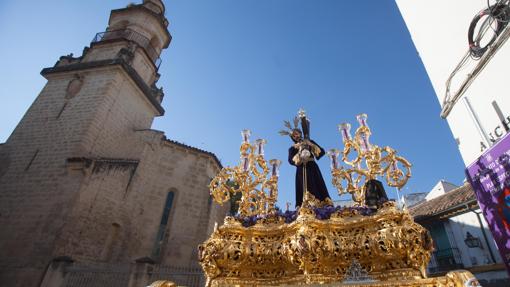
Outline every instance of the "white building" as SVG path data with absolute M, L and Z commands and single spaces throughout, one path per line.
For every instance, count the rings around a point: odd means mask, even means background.
M 446 193 L 454 189 L 458 188 L 459 187 L 445 180 L 440 180 L 425 197 L 425 200 L 430 200 Z
M 509 1 L 493 0 L 427 0 L 417 1 L 395 0 L 408 28 L 415 46 L 428 74 L 442 110 L 440 115 L 447 120 L 466 167 L 478 159 L 485 150 L 494 144 L 510 131 L 510 98 L 508 86 L 508 68 L 510 61 L 510 44 L 504 42 L 510 37 L 510 25 L 498 25 L 497 17 L 508 17 L 501 23 L 510 21 L 510 12 L 496 13 L 494 4 L 501 4 Z M 509 279 L 486 222 L 481 213 L 470 184 L 466 184 L 458 188 L 453 188 L 440 182 L 426 197 L 424 201 L 409 209 L 417 221 L 429 229 L 435 242 L 436 248 L 428 271 L 434 273 L 463 267 L 473 272 L 484 286 L 510 286 Z M 471 25 L 473 33 L 471 44 L 467 37 Z M 489 47 L 482 53 L 480 47 Z M 468 243 L 478 245 L 469 247 Z
M 445 95 L 447 88 L 447 82 L 457 66 L 466 55 L 469 49 L 468 40 L 468 29 L 474 17 L 483 9 L 487 9 L 487 0 L 431 0 L 421 1 L 395 0 L 404 19 L 416 48 L 422 60 L 440 103 L 443 108 L 443 115 L 447 120 L 466 166 L 470 164 L 478 158 L 484 149 L 492 144 L 508 132 L 510 125 L 510 93 L 508 87 L 508 81 L 510 57 L 510 44 L 504 44 L 493 54 L 492 58 L 488 57 L 494 50 L 489 49 L 480 59 L 475 60 L 467 56 L 465 63 L 460 70 L 453 75 L 450 86 L 449 99 L 454 101 L 450 112 L 444 104 Z M 480 42 L 482 47 L 491 37 L 493 30 L 489 28 Z M 494 43 L 506 39 L 510 29 L 509 24 Z M 461 85 L 467 83 L 466 89 L 462 93 Z M 497 0 L 490 0 L 491 5 Z M 480 68 L 480 73 L 473 72 Z
M 434 251 L 428 267 L 428 273 L 432 275 L 439 275 L 451 270 L 464 269 L 471 271 L 485 287 L 510 286 L 510 281 L 486 221 L 481 213 L 475 196 L 471 186 L 467 183 L 462 186 L 457 187 L 441 179 L 427 195 L 424 201 L 408 208 L 415 220 L 429 230 L 434 241 Z

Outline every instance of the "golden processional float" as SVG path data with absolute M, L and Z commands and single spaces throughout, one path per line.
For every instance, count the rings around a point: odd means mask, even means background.
M 281 211 L 276 207 L 280 161 L 272 159 L 268 164 L 264 158 L 264 140 L 249 141 L 250 130 L 243 130 L 240 150 L 241 160 L 239 166 L 223 168 L 210 184 L 211 195 L 217 203 L 222 204 L 230 200 L 233 195 L 241 193 L 237 215 L 226 217 L 223 225 L 216 228 L 212 234 L 199 248 L 199 260 L 206 276 L 206 286 L 285 286 L 327 284 L 333 286 L 479 286 L 478 280 L 469 272 L 461 270 L 449 272 L 445 276 L 428 278 L 425 270 L 433 249 L 432 238 L 426 229 L 416 223 L 406 209 L 399 208 L 394 201 L 388 200 L 379 178 L 383 178 L 388 185 L 400 189 L 406 184 L 411 174 L 411 164 L 390 147 L 381 148 L 369 142 L 371 131 L 367 124 L 367 116 L 363 114 L 356 117 L 360 125 L 352 137 L 350 133 L 350 125 L 345 123 L 338 126 L 344 143 L 344 150 L 332 149 L 328 152 L 331 162 L 332 182 L 340 194 L 350 193 L 355 206 L 345 207 L 336 207 L 327 202 L 321 202 L 305 191 L 303 205 L 296 211 Z M 339 155 L 346 166 L 339 166 Z

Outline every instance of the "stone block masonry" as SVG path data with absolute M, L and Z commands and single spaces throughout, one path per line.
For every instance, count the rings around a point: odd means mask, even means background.
M 191 268 L 197 267 L 197 245 L 206 239 L 212 231 L 215 222 L 222 223 L 229 207 L 213 205 L 207 187 L 210 180 L 222 167 L 214 154 L 166 139 L 164 133 L 150 129 L 154 118 L 165 113 L 160 104 L 164 93 L 155 85 L 159 75 L 155 63 L 162 49 L 168 47 L 171 37 L 167 29 L 168 22 L 164 16 L 164 4 L 159 0 L 144 0 L 142 4 L 112 11 L 107 31 L 128 29 L 134 33 L 110 33 L 107 38 L 97 38 L 80 57 L 62 56 L 54 67 L 43 69 L 42 74 L 48 81 L 9 138 L 0 148 L 0 286 L 41 286 L 45 274 L 54 258 L 71 258 L 76 262 L 110 264 L 128 264 L 139 258 L 151 257 L 155 263 Z

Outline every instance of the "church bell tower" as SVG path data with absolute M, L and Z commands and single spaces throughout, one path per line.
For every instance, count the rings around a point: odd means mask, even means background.
M 165 114 L 161 104 L 164 94 L 156 84 L 159 77 L 158 70 L 161 64 L 160 53 L 170 44 L 171 36 L 167 28 L 169 23 L 165 16 L 165 6 L 161 0 L 143 0 L 142 4 L 131 4 L 124 8 L 111 11 L 108 25 L 105 31 L 96 34 L 89 46 L 84 48 L 82 55 L 76 57 L 71 54 L 60 58 L 53 67 L 43 69 L 40 74 L 49 80 L 6 142 L 0 146 L 0 266 L 8 266 L 0 271 L 0 283 L 24 282 L 33 287 L 54 254 L 59 236 L 72 212 L 73 205 L 80 200 L 79 190 L 87 181 L 84 176 L 70 170 L 70 159 L 82 158 L 93 159 L 138 159 L 144 148 L 139 139 L 144 130 L 150 129 L 154 118 Z

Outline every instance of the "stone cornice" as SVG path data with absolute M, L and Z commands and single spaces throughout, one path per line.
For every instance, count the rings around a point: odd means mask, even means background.
M 113 66 L 117 65 L 121 66 L 143 93 L 148 100 L 159 113 L 159 117 L 160 116 L 164 115 L 164 110 L 160 103 L 152 96 L 152 92 L 148 85 L 144 81 L 134 69 L 121 58 L 115 58 L 117 59 L 112 59 L 95 61 L 78 63 L 55 67 L 49 68 L 45 68 L 41 71 L 41 75 L 45 76 L 51 74 L 68 72 L 98 68 L 102 67 Z

